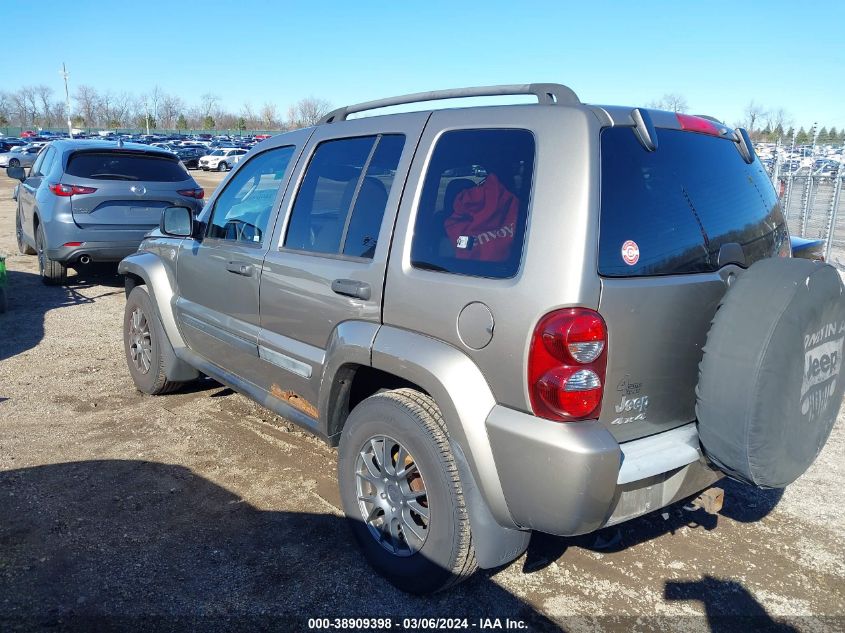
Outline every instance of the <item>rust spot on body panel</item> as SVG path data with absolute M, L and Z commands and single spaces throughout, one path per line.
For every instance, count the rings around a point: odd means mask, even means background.
M 316 419 L 318 418 L 318 411 L 315 406 L 294 392 L 289 390 L 284 390 L 277 384 L 273 384 L 270 389 L 270 394 L 274 397 L 285 402 L 309 416 Z

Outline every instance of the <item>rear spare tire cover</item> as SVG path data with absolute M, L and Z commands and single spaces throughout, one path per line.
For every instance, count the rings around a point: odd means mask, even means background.
M 744 272 L 725 295 L 711 325 L 699 370 L 696 411 L 701 445 L 705 454 L 715 465 L 732 478 L 764 488 L 779 488 L 792 483 L 812 464 L 826 442 L 838 414 L 845 386 L 841 373 L 845 332 L 845 298 L 839 274 L 833 267 L 802 259 L 772 258 L 759 261 Z

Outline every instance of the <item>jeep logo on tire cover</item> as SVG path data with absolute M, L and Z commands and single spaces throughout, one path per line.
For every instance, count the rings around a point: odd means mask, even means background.
M 801 412 L 811 422 L 818 418 L 821 413 L 826 410 L 836 385 L 842 359 L 842 351 L 844 338 L 841 334 L 845 329 L 845 324 L 829 323 L 819 330 L 804 336 L 805 358 L 801 392 Z

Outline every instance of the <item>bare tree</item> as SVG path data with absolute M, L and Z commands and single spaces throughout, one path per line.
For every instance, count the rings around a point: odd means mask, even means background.
M 192 129 L 201 129 L 204 116 L 201 108 L 197 106 L 188 108 L 186 115 L 186 119 L 188 126 Z
M 248 129 L 255 129 L 258 125 L 258 118 L 249 102 L 245 102 L 241 109 L 240 115 Z
M 785 134 L 784 130 L 792 125 L 792 119 L 788 113 L 784 108 L 776 108 L 768 111 L 765 115 L 766 127 L 777 137 L 783 137 Z
M 664 95 L 663 99 L 667 105 L 667 109 L 676 113 L 684 113 L 688 111 L 688 105 L 686 99 L 683 95 L 676 93 L 669 93 Z
M 100 96 L 98 112 L 99 123 L 100 123 L 106 127 L 119 127 L 114 123 L 113 98 L 111 91 L 106 91 Z
M 150 116 L 154 118 L 157 122 L 160 118 L 160 105 L 165 97 L 165 95 L 162 90 L 157 84 L 147 96 Z
M 218 109 L 212 117 L 214 119 L 216 129 L 234 130 L 237 129 L 237 116 L 233 113 Z
M 51 114 L 51 118 L 55 121 L 57 125 L 65 123 L 67 118 L 66 106 L 66 102 L 60 98 L 52 102 L 49 107 Z
M 270 102 L 265 102 L 261 109 L 261 114 L 260 112 L 262 126 L 266 129 L 276 129 L 278 125 L 277 118 L 277 110 L 276 105 Z
M 219 97 L 211 93 L 206 93 L 201 96 L 201 105 L 200 107 L 202 118 L 210 116 L 215 112 L 219 105 Z
M 39 117 L 40 123 L 43 127 L 52 127 L 54 123 L 52 105 L 52 96 L 53 92 L 52 88 L 42 84 L 35 87 L 34 90 L 37 97 L 40 103 L 40 113 Z
M 28 86 L 21 89 L 23 97 L 24 97 L 30 117 L 33 126 L 37 126 L 39 121 L 39 108 L 36 88 Z
M 88 85 L 82 84 L 77 87 L 75 94 L 75 99 L 77 103 L 77 109 L 83 120 L 85 125 L 91 127 L 96 126 L 98 122 L 98 111 L 100 103 L 100 97 L 96 89 Z
M 12 114 L 13 112 L 12 121 L 18 125 L 23 127 L 34 126 L 37 112 L 30 104 L 35 102 L 34 91 L 32 87 L 23 87 L 10 95 Z
M 678 113 L 683 113 L 688 111 L 688 104 L 685 97 L 678 93 L 665 93 L 661 99 L 655 100 L 646 105 L 647 107 L 657 109 L 670 111 Z
M 7 122 L 3 125 L 8 125 L 12 119 L 12 112 L 13 108 L 10 94 L 4 91 L 0 91 L 0 119 L 1 119 Z
M 751 100 L 744 110 L 743 126 L 750 132 L 756 131 L 758 123 L 767 116 L 767 112 L 764 107 L 753 100 Z
M 123 92 L 113 97 L 112 104 L 112 123 L 113 127 L 125 127 L 131 117 L 133 97 L 129 93 Z
M 168 129 L 174 129 L 178 116 L 184 108 L 184 103 L 180 97 L 172 95 L 164 95 L 161 101 L 159 112 L 159 119 L 161 123 L 161 127 Z
M 288 111 L 288 125 L 292 128 L 298 128 L 305 127 L 317 124 L 322 117 L 331 110 L 331 104 L 327 101 L 312 96 L 302 99 L 291 106 Z

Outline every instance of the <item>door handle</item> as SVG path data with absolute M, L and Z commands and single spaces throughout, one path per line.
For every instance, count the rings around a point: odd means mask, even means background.
M 240 261 L 229 261 L 226 265 L 226 270 L 233 273 L 240 275 L 249 277 L 253 275 L 254 271 L 254 267 L 246 262 Z
M 371 287 L 368 283 L 350 279 L 335 279 L 331 285 L 332 291 L 338 294 L 365 300 L 369 300 L 371 295 Z

